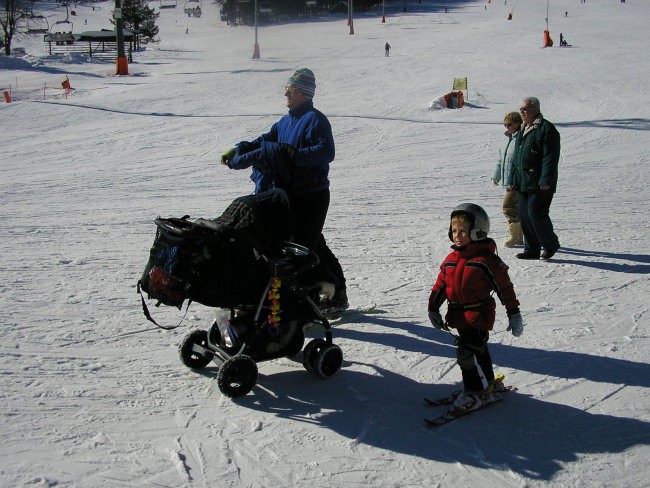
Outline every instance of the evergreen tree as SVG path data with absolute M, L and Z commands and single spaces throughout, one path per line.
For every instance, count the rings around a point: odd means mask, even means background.
M 155 10 L 149 7 L 146 0 L 123 0 L 121 6 L 122 17 L 125 27 L 140 33 L 152 41 L 159 31 L 156 21 L 159 15 Z

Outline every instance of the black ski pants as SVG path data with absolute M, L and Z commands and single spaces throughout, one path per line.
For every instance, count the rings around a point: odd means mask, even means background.
M 305 274 L 303 278 L 306 282 L 325 281 L 332 283 L 338 288 L 345 288 L 345 278 L 340 263 L 328 246 L 322 232 L 327 215 L 330 201 L 330 193 L 328 189 L 291 197 L 294 213 L 293 234 L 293 241 L 312 250 L 318 255 L 320 263 L 317 267 Z
M 492 360 L 487 345 L 489 337 L 489 332 L 485 330 L 466 328 L 458 329 L 459 337 L 457 341 L 457 353 L 458 363 L 461 369 L 464 387 L 465 390 L 476 391 L 481 391 L 485 388 L 477 367 L 480 367 L 486 380 L 488 383 L 494 380 L 494 374 Z

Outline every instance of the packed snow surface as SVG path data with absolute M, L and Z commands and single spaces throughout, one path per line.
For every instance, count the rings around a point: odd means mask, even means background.
M 0 486 L 9 487 L 53 486 L 62 487 L 641 487 L 650 479 L 650 339 L 648 313 L 650 290 L 650 152 L 648 94 L 650 90 L 650 2 L 638 0 L 549 0 L 484 1 L 387 1 L 385 23 L 381 22 L 382 8 L 355 17 L 352 36 L 344 16 L 323 16 L 299 22 L 267 24 L 258 29 L 261 59 L 253 61 L 254 28 L 229 26 L 220 20 L 218 5 L 205 0 L 201 18 L 185 16 L 182 6 L 159 11 L 160 40 L 135 53 L 127 76 L 115 76 L 115 63 L 85 56 L 49 56 L 41 35 L 17 34 L 13 58 L 0 57 L 0 89 L 13 93 L 12 103 L 1 103 L 0 356 Z M 250 394 L 233 401 L 220 394 L 212 365 L 199 373 L 181 364 L 176 347 L 190 330 L 208 328 L 216 311 L 194 303 L 183 325 L 172 332 L 158 329 L 144 319 L 135 286 L 146 263 L 158 216 L 217 217 L 235 197 L 252 192 L 247 171 L 229 171 L 218 163 L 219 155 L 237 142 L 263 133 L 286 111 L 283 88 L 288 76 L 298 67 L 311 67 L 317 78 L 315 105 L 332 121 L 337 157 L 331 167 L 332 202 L 324 234 L 343 265 L 353 305 L 375 302 L 385 313 L 351 319 L 333 331 L 345 357 L 341 372 L 325 381 L 307 373 L 297 358 L 261 362 L 258 383 Z M 503 402 L 435 430 L 425 429 L 423 419 L 441 412 L 424 404 L 422 396 L 441 397 L 460 384 L 452 335 L 433 329 L 427 321 L 426 302 L 440 262 L 449 250 L 449 211 L 465 200 L 483 205 L 491 217 L 493 236 L 515 284 L 526 326 L 520 339 L 510 335 L 502 306 L 490 342 L 495 369 L 520 389 Z M 517 250 L 502 247 L 508 229 L 500 208 L 504 190 L 490 182 L 503 134 L 502 120 L 526 95 L 540 98 L 544 116 L 555 123 L 562 136 L 560 179 L 551 214 L 562 248 L 551 262 L 516 260 Z M 77 3 L 74 32 L 108 28 L 112 2 Z M 438 101 L 459 77 L 468 77 L 467 105 L 459 110 L 444 109 Z M 38 2 L 51 24 L 66 17 L 64 7 Z M 557 47 L 560 31 L 572 47 L 541 48 L 546 22 Z M 179 310 L 160 306 L 153 314 L 167 324 L 180 320 Z M 67 99 L 60 85 L 68 77 L 73 88 Z M 385 41 L 392 45 L 391 57 L 384 57 Z

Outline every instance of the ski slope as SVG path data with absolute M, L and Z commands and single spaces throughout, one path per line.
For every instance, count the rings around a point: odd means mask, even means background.
M 222 24 L 217 3 L 204 2 L 202 18 L 187 17 L 179 7 L 160 11 L 160 41 L 135 54 L 127 76 L 117 77 L 113 63 L 47 56 L 41 36 L 18 35 L 14 41 L 27 55 L 0 59 L 0 89 L 13 88 L 14 102 L 0 104 L 0 217 L 0 388 L 3 407 L 0 419 L 0 485 L 8 487 L 400 487 L 647 487 L 650 446 L 649 217 L 650 112 L 648 108 L 650 3 L 638 0 L 549 0 L 548 25 L 556 44 L 561 31 L 572 47 L 542 49 L 547 3 L 539 0 L 423 1 L 386 3 L 386 23 L 381 24 L 381 9 L 355 17 L 353 36 L 341 15 L 259 27 L 260 60 L 252 60 L 254 29 Z M 258 383 L 250 394 L 234 401 L 221 396 L 211 367 L 200 374 L 181 365 L 176 348 L 188 330 L 209 327 L 215 311 L 194 303 L 182 328 L 160 331 L 143 318 L 135 286 L 148 258 L 157 216 L 217 217 L 235 197 L 252 192 L 247 171 L 229 171 L 217 162 L 220 154 L 240 140 L 256 137 L 286 112 L 282 87 L 297 67 L 308 67 L 316 73 L 315 105 L 331 119 L 338 155 L 331 167 L 332 202 L 324 234 L 345 269 L 352 304 L 375 302 L 387 312 L 344 322 L 334 332 L 345 358 L 341 373 L 326 381 L 307 374 L 299 361 L 284 359 L 261 363 Z M 501 403 L 432 431 L 421 421 L 439 411 L 424 404 L 421 397 L 442 397 L 461 382 L 452 337 L 429 326 L 425 305 L 440 262 L 448 252 L 448 213 L 464 200 L 478 203 L 488 211 L 501 258 L 509 265 L 527 327 L 519 339 L 509 335 L 504 308 L 500 308 L 490 347 L 496 370 L 520 389 Z M 551 262 L 520 261 L 501 244 L 508 231 L 501 209 L 503 190 L 490 182 L 503 134 L 502 118 L 529 95 L 540 98 L 544 116 L 555 123 L 562 136 L 561 180 L 550 212 L 562 247 Z M 75 32 L 107 28 L 112 2 L 76 5 Z M 434 102 L 451 90 L 453 78 L 467 76 L 467 105 L 459 110 L 440 109 Z M 168 323 L 180 319 L 177 309 L 159 308 L 155 316 Z M 54 2 L 45 8 L 50 24 L 66 15 Z M 67 99 L 59 86 L 68 76 L 73 89 Z M 392 45 L 391 57 L 384 57 L 385 41 Z

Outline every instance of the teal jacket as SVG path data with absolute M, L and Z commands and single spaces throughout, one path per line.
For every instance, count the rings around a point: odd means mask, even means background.
M 560 134 L 552 123 L 546 120 L 540 115 L 526 131 L 524 125 L 516 135 L 515 144 L 516 149 L 512 171 L 512 186 L 520 192 L 540 192 L 539 185 L 549 185 L 552 193 L 556 192 L 560 151 Z
M 512 183 L 512 167 L 514 159 L 515 149 L 515 135 L 512 135 L 509 131 L 505 131 L 505 135 L 507 139 L 502 145 L 499 150 L 499 159 L 493 174 L 492 179 L 495 183 L 501 182 L 502 187 L 509 187 Z

